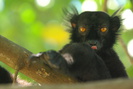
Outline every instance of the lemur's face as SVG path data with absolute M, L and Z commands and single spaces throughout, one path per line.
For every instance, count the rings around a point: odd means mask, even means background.
M 103 12 L 84 12 L 76 16 L 72 17 L 71 21 L 72 27 L 72 34 L 71 36 L 72 42 L 85 42 L 89 43 L 92 49 L 96 50 L 100 50 L 101 48 L 112 47 L 115 41 L 116 37 L 116 33 L 118 29 L 120 26 L 120 22 L 118 17 L 113 18 L 111 17 L 107 14 Z

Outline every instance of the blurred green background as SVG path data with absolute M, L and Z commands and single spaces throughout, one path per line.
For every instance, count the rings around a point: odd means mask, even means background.
M 109 14 L 112 15 L 119 7 L 123 6 L 123 8 L 120 13 L 123 20 L 122 19 L 122 24 L 123 24 L 121 28 L 122 29 L 121 33 L 121 37 L 127 46 L 130 56 L 133 56 L 133 11 L 133 0 L 0 0 L 0 35 L 1 35 L 18 44 L 34 53 L 45 51 L 52 49 L 57 50 L 61 49 L 65 44 L 69 42 L 69 33 L 65 31 L 66 27 L 64 25 L 64 21 L 63 17 L 65 16 L 62 11 L 62 9 L 67 7 L 72 4 L 76 6 L 79 12 L 85 11 L 87 10 L 91 11 L 95 11 L 99 10 L 102 11 L 104 6 L 105 1 L 107 1 L 107 9 Z M 130 78 L 133 78 L 133 65 L 131 64 L 129 59 L 119 41 L 118 41 L 114 47 L 121 59 L 125 66 L 127 71 Z M 0 61 L 0 65 L 1 65 L 7 69 L 12 73 L 14 73 L 14 70 L 9 67 L 1 62 Z M 27 80 L 28 81 L 33 81 L 28 78 L 22 74 L 20 72 L 20 77 Z

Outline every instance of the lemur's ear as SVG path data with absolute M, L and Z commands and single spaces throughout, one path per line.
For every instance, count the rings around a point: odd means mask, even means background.
M 73 15 L 73 16 L 70 20 L 70 21 L 72 28 L 76 28 L 78 19 L 78 15 Z
M 76 25 L 78 24 L 74 23 L 71 23 L 72 28 L 76 28 Z
M 71 23 L 72 28 L 76 28 L 77 24 L 78 16 L 78 12 L 76 8 L 74 8 L 76 7 L 71 5 L 70 7 L 66 9 L 67 8 L 63 9 L 63 11 L 66 17 L 66 20 L 70 23 Z
M 116 31 L 118 31 L 119 27 L 120 29 L 121 22 L 120 18 L 117 16 L 115 16 L 111 18 L 111 30 Z
M 121 20 L 119 16 L 117 16 L 117 15 L 122 8 L 121 6 L 116 12 L 115 11 L 111 17 L 111 30 L 116 31 L 120 28 L 121 22 Z

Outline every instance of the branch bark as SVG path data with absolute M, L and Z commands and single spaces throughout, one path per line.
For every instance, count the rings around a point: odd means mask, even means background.
M 60 73 L 57 71 L 55 71 L 49 68 L 49 67 L 38 61 L 30 66 L 28 66 L 29 64 L 28 60 L 30 55 L 32 55 L 32 52 L 31 52 L 24 48 L 16 44 L 1 36 L 0 37 L 0 61 L 4 62 L 6 64 L 14 69 L 19 70 L 20 70 L 20 72 L 31 78 L 37 82 L 42 84 L 46 83 L 44 84 L 66 83 L 71 83 L 76 82 L 75 80 L 64 74 Z
M 12 86 L 7 86 L 3 85 L 5 86 L 1 86 L 0 85 L 1 89 L 15 89 L 13 88 L 22 89 L 133 89 L 133 80 L 123 79 L 118 79 L 116 80 L 108 80 L 104 81 L 100 82 L 102 81 L 94 82 L 83 83 L 77 84 L 63 84 L 57 85 L 59 84 L 55 85 L 42 85 L 41 87 L 39 86 L 35 86 L 23 87 L 17 86 L 19 87 L 15 86 L 10 87 Z

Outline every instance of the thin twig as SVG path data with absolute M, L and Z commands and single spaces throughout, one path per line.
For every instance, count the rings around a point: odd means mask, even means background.
M 107 5 L 108 0 L 104 0 L 103 7 L 103 11 L 108 12 Z
M 126 54 L 132 64 L 133 64 L 133 58 L 129 55 L 126 44 L 125 43 L 121 37 L 119 37 L 119 41 Z

